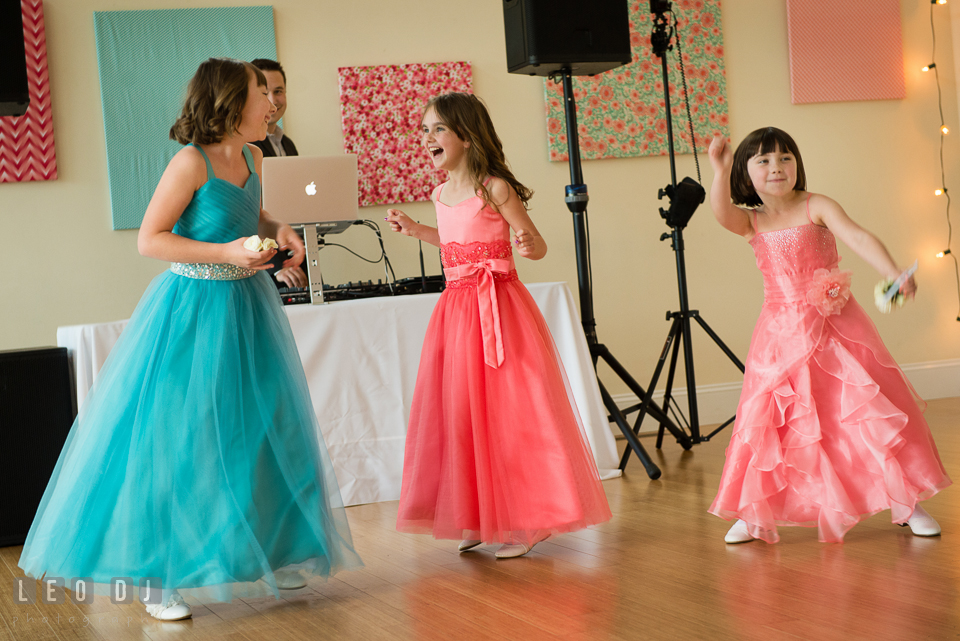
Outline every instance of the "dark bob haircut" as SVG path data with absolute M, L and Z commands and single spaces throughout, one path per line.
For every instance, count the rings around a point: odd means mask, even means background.
M 730 183 L 733 204 L 749 207 L 758 207 L 763 203 L 754 188 L 748 172 L 748 161 L 754 156 L 767 154 L 779 150 L 793 154 L 797 163 L 797 176 L 795 190 L 806 191 L 806 179 L 802 160 L 798 147 L 790 135 L 772 126 L 752 131 L 740 144 L 734 154 Z
M 266 80 L 262 72 L 250 63 L 228 58 L 211 58 L 201 64 L 188 85 L 186 98 L 181 113 L 170 130 L 170 138 L 182 144 L 211 144 L 219 142 L 238 131 L 241 119 L 241 113 L 247 99 L 250 73 L 256 78 L 258 85 L 267 87 Z

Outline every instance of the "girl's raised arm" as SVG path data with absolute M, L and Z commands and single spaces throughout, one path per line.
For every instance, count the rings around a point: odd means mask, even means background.
M 711 207 L 718 222 L 726 229 L 743 237 L 752 236 L 753 230 L 747 211 L 734 205 L 731 201 L 730 179 L 733 160 L 733 151 L 731 146 L 723 137 L 715 136 L 709 148 L 709 157 L 715 173 L 710 194 Z
M 256 269 L 266 268 L 262 264 L 274 254 L 273 250 L 266 252 L 255 252 L 245 249 L 242 244 L 245 237 L 226 244 L 202 242 L 186 238 L 173 233 L 174 227 L 193 197 L 195 191 L 203 185 L 207 178 L 206 165 L 199 151 L 188 146 L 177 153 L 166 168 L 147 208 L 138 235 L 138 249 L 141 255 L 171 262 L 190 263 L 231 263 L 239 266 Z
M 441 243 L 438 230 L 437 228 L 415 222 L 402 211 L 395 209 L 388 209 L 386 220 L 390 225 L 391 230 L 417 239 L 428 243 L 435 246 L 440 247 Z M 440 188 L 438 185 L 431 194 L 431 200 L 435 201 L 439 194 Z
M 827 227 L 831 232 L 880 273 L 884 278 L 892 280 L 898 277 L 903 270 L 896 263 L 883 243 L 875 236 L 852 220 L 838 203 L 828 197 L 818 194 L 812 194 L 810 198 L 811 221 Z M 910 299 L 915 295 L 916 285 L 913 276 L 901 286 L 900 291 Z
M 547 252 L 547 244 L 540 234 L 515 191 L 507 182 L 494 176 L 490 183 L 489 192 L 499 212 L 515 232 L 515 240 L 518 252 L 521 256 L 534 260 L 538 260 L 544 257 Z

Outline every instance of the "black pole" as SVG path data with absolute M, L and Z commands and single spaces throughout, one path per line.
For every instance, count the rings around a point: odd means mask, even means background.
M 640 399 L 647 394 L 616 360 L 606 347 L 598 342 L 594 312 L 587 218 L 588 190 L 583 181 L 576 116 L 576 104 L 573 92 L 571 69 L 564 69 L 559 72 L 563 89 L 566 120 L 568 154 L 571 182 L 565 189 L 565 203 L 573 215 L 575 248 L 577 263 L 579 298 L 582 324 L 595 369 L 602 358 Z M 635 432 L 631 430 L 626 418 L 604 386 L 597 373 L 597 378 L 608 419 L 619 427 L 628 442 L 628 451 L 636 452 L 650 479 L 660 478 L 661 472 L 640 443 Z M 651 403 L 647 412 L 667 429 L 682 436 L 680 431 L 660 407 Z
M 562 70 L 562 81 L 566 122 L 568 154 L 571 184 L 566 187 L 565 198 L 568 208 L 573 215 L 575 248 L 578 271 L 578 285 L 581 313 L 581 322 L 589 344 L 596 343 L 596 323 L 593 304 L 591 262 L 589 255 L 589 241 L 587 233 L 586 212 L 589 199 L 587 187 L 583 182 L 582 167 L 580 159 L 575 100 L 572 87 L 572 78 L 569 70 Z
M 664 90 L 665 109 L 668 139 L 669 163 L 671 174 L 671 184 L 675 190 L 677 186 L 674 146 L 672 127 L 672 121 L 669 91 L 669 78 L 667 62 L 666 51 L 661 52 L 657 51 L 655 52 L 661 59 Z

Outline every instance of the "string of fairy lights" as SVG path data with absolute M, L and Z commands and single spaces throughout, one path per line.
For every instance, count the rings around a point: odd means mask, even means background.
M 945 196 L 946 204 L 945 212 L 948 232 L 946 246 L 943 250 L 936 254 L 938 258 L 950 257 L 954 263 L 957 286 L 958 304 L 958 314 L 956 320 L 960 323 L 960 265 L 951 249 L 952 237 L 952 224 L 950 216 L 950 207 L 951 201 L 950 194 L 946 186 L 943 152 L 945 137 L 951 132 L 945 122 L 942 103 L 942 93 L 936 61 L 936 37 L 934 19 L 934 5 L 946 5 L 948 0 L 930 0 L 930 20 L 932 45 L 931 62 L 921 68 L 923 72 L 933 71 L 936 82 L 938 94 L 938 105 L 940 120 L 940 140 L 939 153 L 941 176 L 940 187 L 934 190 L 935 196 Z

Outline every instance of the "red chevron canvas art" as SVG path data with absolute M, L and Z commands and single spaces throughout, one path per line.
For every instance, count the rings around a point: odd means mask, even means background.
M 23 17 L 28 86 L 30 104 L 25 114 L 19 117 L 0 117 L 0 182 L 13 182 L 51 180 L 57 179 L 57 170 L 46 50 L 42 0 L 21 0 Z

